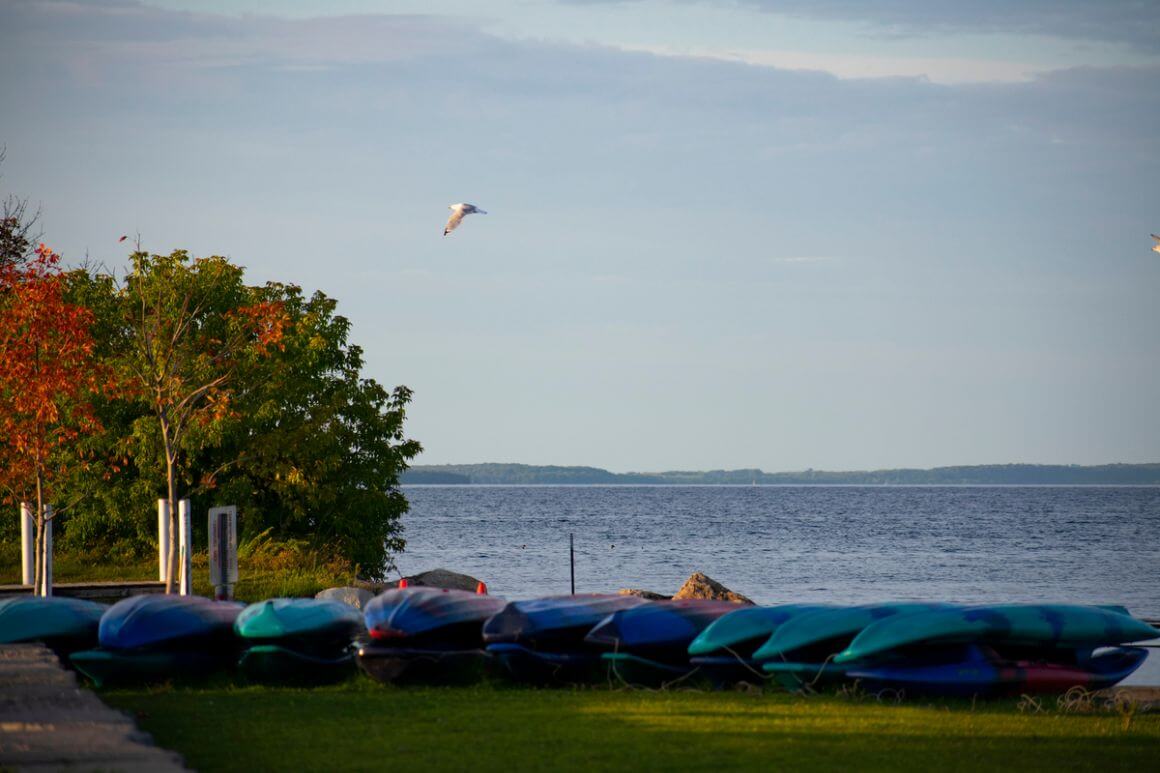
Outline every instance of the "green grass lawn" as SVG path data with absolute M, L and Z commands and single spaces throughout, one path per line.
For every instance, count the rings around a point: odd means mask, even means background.
M 781 693 L 616 691 L 605 688 L 537 690 L 484 685 L 468 688 L 390 688 L 360 678 L 336 687 L 309 690 L 222 686 L 210 689 L 167 688 L 150 691 L 105 691 L 102 698 L 128 713 L 163 746 L 176 750 L 197 770 L 557 770 L 561 769 L 804 770 L 1152 770 L 1160 758 L 1160 714 L 1061 713 L 1048 698 L 1045 713 L 1021 712 L 1014 701 L 973 705 L 968 702 L 882 704 L 871 698 L 801 697 Z

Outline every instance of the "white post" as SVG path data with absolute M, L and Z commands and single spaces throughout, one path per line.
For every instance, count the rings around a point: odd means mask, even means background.
M 32 505 L 27 502 L 20 502 L 21 541 L 22 569 L 22 584 L 28 586 L 34 585 L 35 578 L 35 522 L 32 511 Z
M 168 579 L 168 557 L 170 541 L 169 529 L 170 521 L 170 511 L 168 499 L 158 499 L 158 537 L 159 547 L 158 551 L 159 565 L 159 581 L 164 582 Z
M 180 579 L 180 595 L 187 596 L 192 594 L 191 549 L 191 522 L 190 499 L 183 499 L 178 502 L 179 523 Z
M 44 554 L 44 572 L 41 596 L 46 597 L 52 597 L 53 575 L 53 505 L 45 505 L 43 538 Z

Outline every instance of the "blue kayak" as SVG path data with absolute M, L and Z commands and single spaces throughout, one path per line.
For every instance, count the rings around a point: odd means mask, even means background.
M 490 644 L 507 642 L 520 644 L 536 649 L 559 651 L 563 649 L 585 649 L 583 640 L 592 627 L 611 614 L 648 603 L 638 596 L 594 594 L 580 594 L 511 602 L 485 622 L 482 630 L 484 641 Z
M 388 590 L 368 602 L 364 614 L 365 625 L 371 636 L 381 645 L 413 648 L 474 649 L 482 647 L 482 624 L 489 618 L 501 610 L 507 603 L 501 598 L 462 591 L 427 587 L 415 587 Z
M 202 597 L 153 594 L 130 597 L 116 603 L 105 612 L 99 623 L 99 640 L 101 648 L 119 650 L 236 646 L 233 625 L 244 605 L 232 602 L 218 602 Z
M 63 651 L 92 647 L 97 644 L 99 621 L 109 606 L 89 601 L 65 597 L 18 596 L 0 600 L 0 643 L 43 642 L 54 650 Z
M 1093 691 L 1113 686 L 1139 668 L 1147 656 L 1147 650 L 1136 647 L 1117 647 L 1095 652 L 1079 649 L 1063 662 L 1040 658 L 1014 660 L 1006 658 L 990 647 L 972 644 L 953 646 L 931 646 L 929 654 L 892 662 L 867 665 L 849 665 L 845 675 L 847 680 L 856 681 L 868 691 L 894 690 L 926 695 L 969 696 L 994 696 L 1066 692 L 1076 686 Z
M 492 673 L 520 683 L 544 685 L 555 684 L 575 684 L 590 683 L 602 680 L 607 676 L 607 667 L 599 652 L 587 651 L 550 651 L 534 649 L 512 642 L 495 642 L 487 645 L 486 650 L 491 658 Z
M 711 600 L 670 600 L 650 602 L 613 613 L 593 628 L 585 638 L 586 642 L 614 652 L 631 654 L 652 661 L 688 667 L 688 648 L 692 641 L 715 620 L 739 609 L 738 605 L 732 602 Z

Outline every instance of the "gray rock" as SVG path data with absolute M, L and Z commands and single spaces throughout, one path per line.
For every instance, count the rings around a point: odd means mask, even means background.
M 742 595 L 732 591 L 720 583 L 699 572 L 694 572 L 673 597 L 673 599 L 703 599 L 732 601 L 740 604 L 753 605 L 753 601 Z
M 365 588 L 349 587 L 331 587 L 317 593 L 315 598 L 336 601 L 347 604 L 357 609 L 363 609 L 368 602 L 376 595 Z

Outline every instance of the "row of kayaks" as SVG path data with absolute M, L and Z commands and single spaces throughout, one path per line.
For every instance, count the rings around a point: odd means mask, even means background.
M 1094 690 L 1118 683 L 1142 664 L 1148 650 L 1126 645 L 1160 637 L 1160 632 L 1118 607 L 1051 604 L 975 605 L 896 603 L 847 606 L 792 604 L 762 607 L 707 600 L 649 601 L 633 596 L 577 595 L 508 602 L 496 597 L 434 588 L 404 588 L 381 593 L 362 610 L 331 600 L 274 599 L 247 606 L 193 597 L 151 595 L 128 598 L 110 607 L 74 599 L 22 597 L 0 600 L 0 642 L 45 641 L 97 684 L 194 679 L 235 667 L 250 681 L 316 683 L 345 679 L 357 668 L 386 683 L 469 683 L 489 674 L 535 684 L 603 682 L 653 686 L 704 681 L 719 686 L 768 680 L 795 690 L 856 683 L 867 689 L 970 696 L 1064 691 L 1078 685 Z

